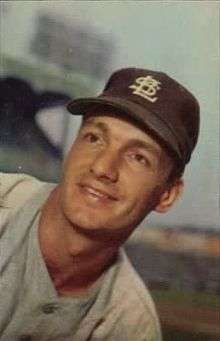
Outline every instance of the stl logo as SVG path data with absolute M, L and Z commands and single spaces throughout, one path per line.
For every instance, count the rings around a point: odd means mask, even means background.
M 140 96 L 148 100 L 153 103 L 159 98 L 155 97 L 157 91 L 161 89 L 159 85 L 161 85 L 162 84 L 151 76 L 148 76 L 144 77 L 140 77 L 135 80 L 136 84 L 133 84 L 128 87 L 135 90 L 132 93 Z

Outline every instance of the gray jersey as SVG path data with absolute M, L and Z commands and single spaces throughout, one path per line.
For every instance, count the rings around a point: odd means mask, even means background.
M 12 174 L 0 174 L 0 293 L 0 340 L 5 341 L 31 340 L 40 341 L 71 341 L 97 340 L 110 341 L 161 341 L 160 329 L 154 305 L 148 291 L 131 265 L 123 249 L 120 250 L 117 260 L 101 277 L 86 295 L 77 297 L 66 297 L 58 296 L 50 277 L 41 254 L 38 237 L 38 222 L 41 208 L 54 185 L 43 183 L 29 176 Z

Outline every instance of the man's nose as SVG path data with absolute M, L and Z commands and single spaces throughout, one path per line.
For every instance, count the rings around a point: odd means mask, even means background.
M 98 178 L 96 179 L 101 179 L 106 180 L 112 182 L 117 182 L 119 174 L 118 165 L 119 167 L 119 158 L 116 151 L 111 151 L 108 149 L 104 151 L 103 151 L 97 156 L 96 157 L 91 166 L 90 171 Z

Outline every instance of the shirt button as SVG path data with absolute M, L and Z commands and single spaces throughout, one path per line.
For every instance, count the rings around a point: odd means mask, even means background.
M 55 312 L 58 308 L 58 305 L 54 303 L 50 303 L 43 305 L 42 308 L 43 313 L 47 314 L 51 314 Z

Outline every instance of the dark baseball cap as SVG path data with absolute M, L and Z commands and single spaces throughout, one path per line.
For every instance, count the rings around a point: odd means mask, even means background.
M 104 89 L 103 93 L 94 98 L 82 98 L 74 100 L 68 104 L 67 108 L 73 115 L 84 115 L 88 113 L 94 105 L 103 105 L 111 109 L 115 109 L 118 115 L 125 115 L 138 122 L 151 131 L 161 140 L 183 166 L 190 161 L 191 154 L 197 142 L 199 130 L 199 104 L 195 97 L 184 87 L 165 73 L 136 68 L 127 68 L 116 71 L 112 74 Z

